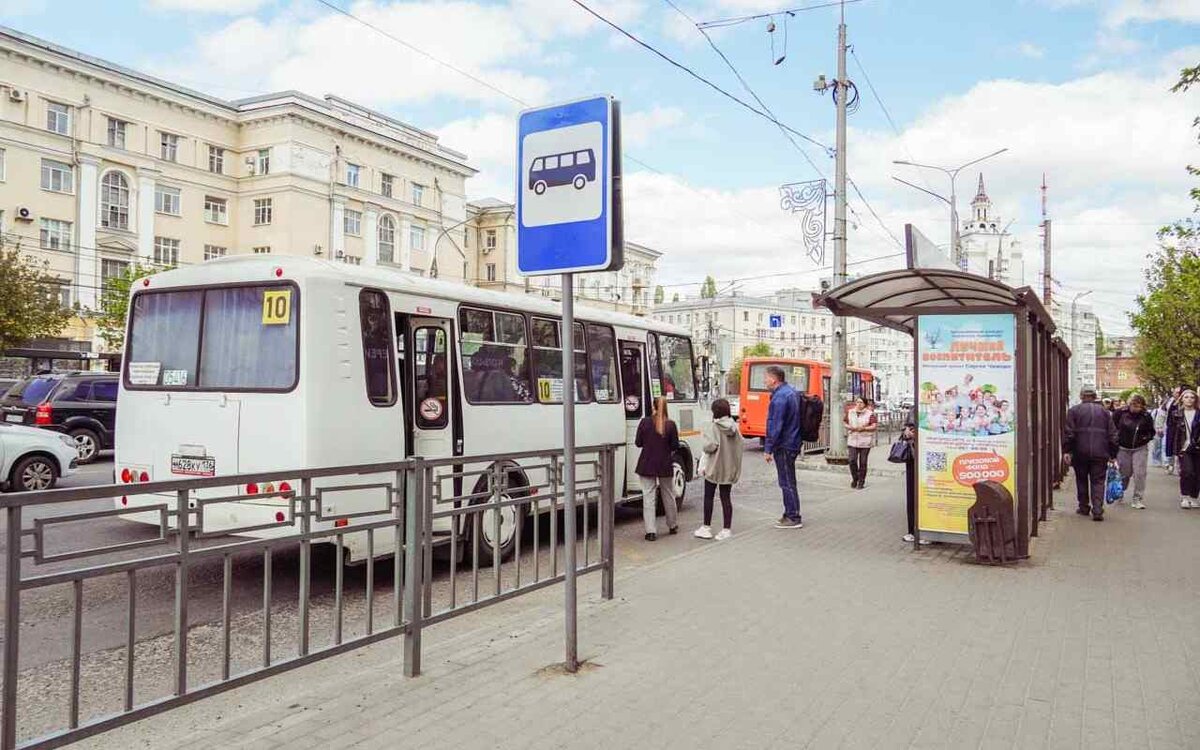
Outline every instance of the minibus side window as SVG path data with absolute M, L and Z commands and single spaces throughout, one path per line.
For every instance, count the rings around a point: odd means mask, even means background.
M 526 326 L 524 315 L 484 309 L 461 308 L 460 313 L 460 342 L 464 393 L 469 403 L 529 403 L 533 401 L 533 394 L 530 384 Z
M 532 318 L 532 339 L 534 351 L 534 367 L 538 401 L 542 403 L 561 403 L 563 396 L 564 379 L 562 373 L 561 322 L 554 320 L 539 318 Z M 575 396 L 577 404 L 591 401 L 591 388 L 588 372 L 586 349 L 584 342 L 584 330 L 582 324 L 574 324 L 574 344 Z
M 414 332 L 414 383 L 415 401 L 419 406 L 416 410 L 415 419 L 417 427 L 423 429 L 439 429 L 447 426 L 449 414 L 447 409 L 448 379 L 448 358 L 445 331 L 440 327 L 418 327 Z M 425 405 L 431 400 L 439 404 L 441 408 L 434 408 L 433 404 Z
M 614 403 L 620 399 L 617 371 L 615 337 L 611 328 L 590 323 L 586 325 L 588 341 L 588 365 L 595 401 L 602 403 Z
M 661 354 L 662 366 L 663 395 L 672 400 L 681 401 L 695 400 L 696 396 L 695 374 L 690 340 L 680 336 L 662 335 L 657 337 Z
M 647 350 L 646 357 L 648 365 L 648 369 L 650 393 L 650 398 L 654 399 L 664 395 L 660 375 L 659 357 L 658 348 L 658 340 L 656 335 L 652 333 L 647 335 Z
M 363 289 L 359 296 L 359 306 L 366 392 L 368 400 L 372 405 L 382 407 L 392 406 L 396 401 L 395 371 L 390 324 L 391 313 L 388 299 L 382 291 Z

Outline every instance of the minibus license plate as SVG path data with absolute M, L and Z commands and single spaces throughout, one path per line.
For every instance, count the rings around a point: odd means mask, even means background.
M 215 457 L 197 457 L 177 455 L 171 455 L 171 473 L 194 476 L 210 477 L 215 475 Z

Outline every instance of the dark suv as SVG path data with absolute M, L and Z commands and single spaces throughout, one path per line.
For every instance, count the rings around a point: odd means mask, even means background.
M 10 388 L 0 400 L 0 420 L 10 423 L 40 427 L 68 434 L 75 439 L 79 450 L 79 464 L 94 462 L 101 450 L 110 449 L 114 446 L 117 396 L 119 374 L 99 372 L 41 374 L 26 378 Z

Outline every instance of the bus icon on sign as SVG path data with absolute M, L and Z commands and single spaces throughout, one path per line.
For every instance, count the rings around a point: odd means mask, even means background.
M 543 195 L 549 187 L 571 185 L 577 190 L 581 190 L 590 182 L 594 182 L 596 178 L 595 154 L 592 148 L 542 156 L 534 159 L 529 172 L 528 187 L 538 195 Z

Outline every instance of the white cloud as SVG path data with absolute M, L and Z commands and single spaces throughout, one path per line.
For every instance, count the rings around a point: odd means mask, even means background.
M 1025 41 L 1020 43 L 1017 47 L 1017 52 L 1025 57 L 1033 59 L 1040 59 L 1044 57 L 1045 52 L 1043 48 L 1033 43 Z
M 484 86 L 343 15 L 295 5 L 269 21 L 245 16 L 198 40 L 195 50 L 166 63 L 167 75 L 180 80 L 221 81 L 227 87 L 273 90 L 294 88 L 318 95 L 331 92 L 374 106 L 445 99 L 475 101 L 507 101 L 505 95 Z M 423 0 L 408 2 L 358 1 L 347 9 L 358 18 L 526 102 L 539 103 L 551 98 L 551 82 L 542 76 L 524 71 L 541 64 L 561 63 L 563 53 L 550 47 L 593 30 L 597 23 L 568 3 L 547 3 L 540 0 L 512 0 L 497 5 L 476 0 Z M 619 22 L 631 22 L 640 13 L 644 0 L 618 0 L 604 10 Z M 203 5 L 202 0 L 152 0 L 173 6 Z M 219 5 L 253 4 L 254 0 L 220 0 Z
M 1134 22 L 1177 21 L 1193 23 L 1200 23 L 1200 3 L 1195 0 L 1117 0 L 1106 13 L 1105 24 L 1115 27 Z
M 687 117 L 685 111 L 677 107 L 655 106 L 647 111 L 635 111 L 622 114 L 621 128 L 622 132 L 622 147 L 643 148 L 659 130 L 677 131 L 680 125 L 686 121 Z
M 147 0 L 147 5 L 151 8 L 157 10 L 178 11 L 223 14 L 235 14 L 255 11 L 265 4 L 266 0 Z

